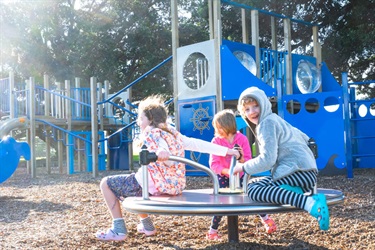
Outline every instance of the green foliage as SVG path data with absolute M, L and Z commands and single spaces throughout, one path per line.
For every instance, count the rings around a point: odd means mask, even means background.
M 374 1 L 361 0 L 357 1 L 353 1 L 342 7 L 340 10 L 341 15 L 334 24 L 332 34 L 327 40 L 327 46 L 333 50 L 331 51 L 327 51 L 328 56 L 326 57 L 327 61 L 335 65 L 335 73 L 346 71 L 348 72 L 350 80 L 355 81 L 359 81 L 375 79 L 375 24 L 375 18 L 373 12 L 375 5 Z
M 26 79 L 30 76 L 34 76 L 38 82 L 42 82 L 43 74 L 47 73 L 54 81 L 74 80 L 74 77 L 80 77 L 84 85 L 88 85 L 90 76 L 96 76 L 99 81 L 110 80 L 112 92 L 118 91 L 171 55 L 171 48 L 170 44 L 171 36 L 169 21 L 161 16 L 167 17 L 169 12 L 169 5 L 161 1 L 81 1 L 80 9 L 75 7 L 76 1 L 66 0 L 65 1 L 53 0 L 50 1 L 21 1 L 11 5 L 1 4 L 1 16 L 2 30 L 10 32 L 3 33 L 2 54 L 2 69 L 13 69 L 20 78 Z M 133 87 L 133 95 L 136 100 L 153 93 L 166 92 L 172 93 L 172 88 L 170 67 L 166 66 Z
M 54 81 L 74 80 L 74 77 L 80 77 L 84 85 L 88 85 L 90 76 L 95 76 L 100 81 L 109 80 L 111 84 L 111 93 L 120 90 L 167 58 L 172 54 L 170 10 L 170 0 L 51 0 L 47 1 L 15 1 L 10 3 L 0 2 L 0 57 L 0 77 L 6 77 L 11 69 L 15 72 L 16 76 L 24 80 L 31 76 L 35 77 L 37 82 L 42 82 L 43 74 L 47 73 Z M 319 24 L 319 37 L 323 50 L 323 59 L 339 81 L 343 70 L 348 72 L 350 80 L 357 81 L 375 79 L 374 36 L 375 38 L 374 1 L 370 0 L 315 0 L 311 1 L 303 0 L 236 0 L 239 3 L 308 22 Z M 208 9 L 207 0 L 179 0 L 179 40 L 181 46 L 203 41 L 209 39 L 208 26 Z M 168 63 L 135 85 L 133 89 L 133 100 L 137 101 L 152 93 L 165 93 L 172 97 L 172 64 Z M 242 42 L 241 10 L 223 3 L 222 8 L 222 38 Z M 312 55 L 311 42 L 312 30 L 310 26 L 295 22 L 292 26 L 292 51 Z M 270 16 L 260 13 L 260 47 L 271 47 Z M 277 18 L 277 41 L 279 50 L 283 50 L 284 39 L 282 18 Z M 248 9 L 248 21 L 250 25 L 250 13 Z M 367 94 L 374 94 L 366 88 Z

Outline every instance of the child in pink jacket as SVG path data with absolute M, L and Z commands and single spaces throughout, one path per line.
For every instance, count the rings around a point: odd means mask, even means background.
M 210 142 L 233 149 L 235 145 L 239 146 L 240 156 L 237 160 L 241 163 L 243 163 L 251 159 L 251 149 L 247 137 L 238 131 L 237 130 L 235 116 L 232 110 L 226 109 L 217 113 L 214 118 L 212 123 L 215 130 L 215 137 Z M 210 168 L 217 174 L 220 188 L 225 188 L 229 187 L 229 172 L 232 156 L 228 155 L 222 156 L 211 154 L 209 162 Z M 222 218 L 222 216 L 213 216 L 210 228 L 206 236 L 207 239 L 214 240 L 219 239 L 218 228 Z M 273 233 L 277 229 L 274 221 L 267 214 L 259 215 L 264 226 L 268 234 Z M 243 173 L 242 173 L 241 182 L 242 182 Z

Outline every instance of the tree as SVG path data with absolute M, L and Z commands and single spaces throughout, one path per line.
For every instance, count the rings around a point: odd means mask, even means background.
M 122 88 L 171 55 L 171 38 L 169 21 L 165 18 L 170 8 L 162 1 L 82 1 L 80 8 L 76 9 L 76 0 L 54 1 L 23 1 L 11 6 L 2 3 L 1 13 L 2 29 L 12 31 L 3 36 L 2 54 L 7 55 L 6 67 L 14 70 L 19 77 L 26 78 L 33 75 L 40 83 L 44 73 L 48 73 L 55 81 L 74 80 L 74 77 L 81 77 L 88 85 L 88 79 L 92 76 L 96 76 L 99 81 L 110 80 L 113 93 Z M 135 86 L 133 92 L 135 98 L 140 99 L 152 93 L 165 92 L 172 92 L 170 67 L 165 67 Z M 15 58 L 10 58 L 11 52 L 18 54 Z
M 333 25 L 331 34 L 327 38 L 325 42 L 323 51 L 327 56 L 325 57 L 328 63 L 333 65 L 334 74 L 338 74 L 344 71 L 348 73 L 349 80 L 355 82 L 369 81 L 375 79 L 375 18 L 372 12 L 375 7 L 374 1 L 364 0 L 350 1 L 340 9 L 340 14 L 336 21 Z M 359 93 L 363 94 L 368 97 L 375 98 L 375 86 L 363 85 L 358 87 Z
M 11 5 L 0 2 L 1 51 L 0 74 L 7 76 L 6 70 L 13 69 L 18 77 L 26 78 L 33 76 L 41 83 L 44 72 L 48 74 L 56 81 L 71 80 L 75 77 L 80 77 L 86 85 L 90 76 L 96 76 L 99 81 L 110 80 L 113 92 L 123 88 L 172 54 L 171 41 L 170 0 L 129 0 L 125 1 L 113 0 L 52 0 L 48 1 L 17 1 Z M 343 1 L 335 0 L 288 0 L 273 1 L 269 0 L 238 0 L 239 3 L 319 25 L 323 53 L 323 58 L 336 78 L 340 81 L 342 71 L 348 71 L 350 80 L 355 81 L 375 79 L 374 60 L 374 16 L 372 12 L 375 6 L 372 0 Z M 178 0 L 181 14 L 179 18 L 180 47 L 209 39 L 207 1 L 195 0 Z M 172 96 L 172 79 L 171 62 L 145 78 L 133 87 L 133 98 L 138 100 L 153 93 L 166 93 Z M 222 3 L 222 17 L 223 38 L 236 41 L 242 41 L 240 15 L 240 9 Z M 293 40 L 292 51 L 312 55 L 311 42 L 312 31 L 310 26 L 294 22 L 292 26 L 292 36 Z M 270 47 L 270 17 L 260 13 L 260 47 Z M 277 36 L 279 49 L 283 48 L 283 37 L 282 18 L 277 18 Z M 365 91 L 372 91 L 368 87 Z
M 78 59 L 80 52 L 76 50 L 78 43 L 79 35 L 74 14 L 74 1 L 66 1 L 62 2 L 58 1 L 23 1 L 21 2 L 16 2 L 11 5 L 4 4 L 1 9 L 8 15 L 2 21 L 8 32 L 2 37 L 11 44 L 11 48 L 5 48 L 16 54 L 17 61 L 11 61 L 9 65 L 20 77 L 25 78 L 33 76 L 38 80 L 41 80 L 44 73 L 51 75 L 58 81 L 69 80 L 73 78 L 72 74 L 75 70 L 74 66 Z

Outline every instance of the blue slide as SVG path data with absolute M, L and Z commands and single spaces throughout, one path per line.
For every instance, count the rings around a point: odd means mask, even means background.
M 19 163 L 20 157 L 23 156 L 26 160 L 30 160 L 30 148 L 27 142 L 18 142 L 13 138 L 9 136 L 5 136 L 12 130 L 18 128 L 27 128 L 27 119 L 23 117 L 24 118 L 19 118 L 9 119 L 4 121 L 0 123 L 0 183 L 1 183 L 8 179 L 15 171 Z

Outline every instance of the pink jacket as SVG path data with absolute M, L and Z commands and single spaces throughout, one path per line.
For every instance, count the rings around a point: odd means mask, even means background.
M 238 131 L 235 136 L 233 142 L 234 143 L 230 143 L 224 138 L 215 137 L 212 139 L 212 143 L 213 143 L 230 148 L 234 148 L 235 144 L 237 144 L 243 149 L 244 157 L 245 161 L 246 161 L 252 158 L 251 155 L 251 151 L 249 142 L 246 136 L 241 133 Z M 220 156 L 211 154 L 210 156 L 209 163 L 211 169 L 217 174 L 221 175 L 222 170 L 225 168 L 230 168 L 230 165 L 232 156 L 229 155 L 225 156 Z

